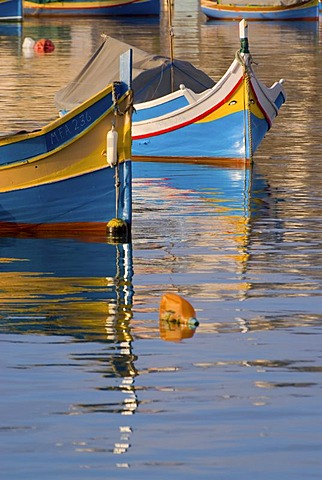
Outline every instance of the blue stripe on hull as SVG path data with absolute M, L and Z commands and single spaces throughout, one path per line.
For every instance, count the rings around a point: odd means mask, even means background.
M 105 169 L 44 185 L 7 192 L 0 194 L 0 221 L 31 224 L 69 223 L 78 222 L 106 222 L 116 216 L 116 203 L 114 169 L 110 168 Z M 120 200 L 118 216 L 127 222 L 131 222 L 131 167 L 131 162 L 127 161 L 120 165 Z
M 253 20 L 298 20 L 303 18 L 310 19 L 308 18 L 316 19 L 318 15 L 317 7 L 300 8 L 296 9 L 291 9 L 286 11 L 280 10 L 275 12 L 273 11 L 266 11 L 262 12 L 258 11 L 257 12 L 244 10 L 246 11 L 232 11 L 218 10 L 210 8 L 204 7 L 200 7 L 203 13 L 210 18 L 219 19 L 234 19 L 243 18 Z
M 242 159 L 245 158 L 244 136 L 244 112 L 239 112 L 214 121 L 194 124 L 160 135 L 138 140 L 134 140 L 132 144 L 132 155 L 137 156 L 166 157 L 199 157 L 238 158 Z M 253 154 L 259 145 L 268 129 L 268 124 L 266 120 L 252 116 L 252 124 Z M 247 159 L 251 155 L 247 151 Z

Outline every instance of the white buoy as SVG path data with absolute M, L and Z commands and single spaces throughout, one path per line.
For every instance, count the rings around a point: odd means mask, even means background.
M 107 161 L 110 166 L 113 167 L 117 164 L 117 153 L 118 135 L 117 131 L 116 131 L 114 126 L 112 126 L 112 129 L 107 133 L 106 142 L 106 151 Z
M 23 49 L 33 49 L 33 48 L 35 44 L 35 40 L 33 38 L 29 37 L 25 37 L 24 41 L 23 42 L 23 46 L 22 44 Z
M 35 52 L 34 51 L 35 40 L 34 39 L 30 37 L 26 37 L 23 42 L 22 47 L 23 56 L 26 58 L 31 58 L 33 57 Z

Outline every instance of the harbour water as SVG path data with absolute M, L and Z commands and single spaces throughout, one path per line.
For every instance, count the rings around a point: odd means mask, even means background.
M 283 77 L 288 99 L 255 156 L 254 169 L 180 163 L 133 163 L 133 243 L 116 246 L 94 238 L 72 238 L 0 237 L 0 389 L 0 469 L 3 480 L 179 479 L 304 480 L 322 478 L 322 425 L 321 402 L 322 374 L 322 153 L 321 113 L 322 83 L 322 25 L 317 22 L 251 23 L 249 27 L 249 41 L 258 76 L 269 85 Z M 0 25 L 1 132 L 35 128 L 56 116 L 53 98 L 56 91 L 74 76 L 97 46 L 102 32 L 152 52 L 166 54 L 169 47 L 165 13 L 158 19 L 26 19 L 21 27 Z M 191 61 L 217 81 L 225 71 L 239 46 L 238 23 L 208 22 L 199 11 L 197 0 L 175 2 L 175 56 Z M 193 304 L 200 324 L 195 330 L 160 322 L 158 309 L 163 293 L 177 292 Z M 51 55 L 26 54 L 21 47 L 24 37 L 51 38 L 56 48 Z

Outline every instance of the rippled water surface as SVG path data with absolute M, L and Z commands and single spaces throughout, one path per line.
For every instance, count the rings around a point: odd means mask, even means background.
M 1 375 L 0 416 L 1 477 L 5 480 L 50 479 L 220 479 L 301 480 L 322 478 L 322 418 L 321 414 L 322 360 L 322 177 L 321 130 L 322 26 L 314 22 L 290 23 L 249 23 L 250 44 L 259 77 L 269 84 L 284 78 L 288 99 L 256 155 L 254 169 L 180 163 L 133 163 L 133 244 L 117 246 L 92 238 L 0 238 L 0 371 Z M 26 19 L 22 28 L 0 24 L 1 132 L 37 127 L 56 115 L 53 99 L 55 92 L 75 75 L 98 44 L 100 33 L 110 34 L 151 52 L 168 53 L 166 14 L 160 20 L 72 19 Z M 206 22 L 195 0 L 175 2 L 175 54 L 188 60 L 218 80 L 238 49 L 238 23 Z M 165 292 L 177 292 L 193 304 L 200 324 L 196 330 L 159 321 L 159 301 Z M 57 47 L 52 55 L 26 55 L 21 48 L 25 36 L 51 38 Z

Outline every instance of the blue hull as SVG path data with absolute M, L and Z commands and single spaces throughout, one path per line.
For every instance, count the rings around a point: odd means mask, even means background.
M 51 183 L 18 190 L 10 192 L 0 193 L 0 222 L 8 222 L 18 224 L 38 224 L 83 223 L 106 223 L 116 215 L 116 197 L 114 185 L 114 169 L 106 168 L 76 177 Z M 131 220 L 131 161 L 120 164 L 120 182 L 123 187 L 120 192 L 119 217 L 130 224 Z
M 53 6 L 55 2 L 49 3 L 47 8 L 46 3 L 25 2 L 24 12 L 25 16 L 56 16 L 60 17 L 67 16 L 102 16 L 106 17 L 113 16 L 134 16 L 151 15 L 155 16 L 160 14 L 160 0 L 148 0 L 116 6 L 93 5 L 93 2 L 89 1 L 78 1 L 68 0 L 61 6 Z
M 284 21 L 301 20 L 318 20 L 319 14 L 319 9 L 318 5 L 301 6 L 297 7 L 296 6 L 283 10 L 279 9 L 273 10 L 261 10 L 260 7 L 256 8 L 252 6 L 248 9 L 247 7 L 237 6 L 233 9 L 217 8 L 212 8 L 201 4 L 201 10 L 209 19 L 226 20 L 238 20 L 242 19 L 251 20 Z
M 232 115 L 218 119 L 213 122 L 203 123 L 195 123 L 179 129 L 159 135 L 143 139 L 133 140 L 132 147 L 132 155 L 140 157 L 190 157 L 195 158 L 200 157 L 211 158 L 244 159 L 245 155 L 249 158 L 250 150 L 248 145 L 245 146 L 244 125 L 245 116 L 244 112 L 239 112 Z M 252 151 L 255 152 L 269 128 L 267 121 L 252 115 Z M 133 118 L 133 124 L 135 124 L 135 112 Z
M 120 57 L 120 68 L 123 81 L 111 84 L 75 108 L 41 128 L 31 132 L 22 132 L 0 138 L 0 230 L 13 226 L 18 229 L 36 228 L 41 231 L 47 228 L 69 230 L 104 227 L 113 217 L 119 220 L 112 225 L 131 225 L 131 138 L 132 94 L 128 87 L 131 69 L 131 52 L 129 51 Z
M 3 21 L 19 21 L 23 19 L 23 17 L 22 0 L 4 0 L 0 1 L 0 20 Z

